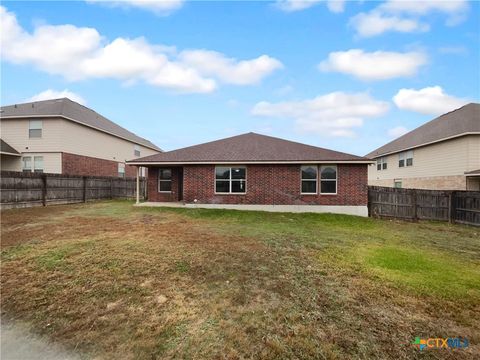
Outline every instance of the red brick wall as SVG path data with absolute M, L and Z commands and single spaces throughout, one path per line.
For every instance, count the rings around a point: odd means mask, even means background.
M 191 204 L 196 198 L 199 203 L 224 204 L 254 204 L 299 205 L 367 205 L 367 164 L 338 164 L 337 169 L 337 195 L 300 195 L 301 182 L 300 165 L 247 165 L 247 189 L 246 194 L 234 194 L 220 195 L 215 193 L 214 165 L 184 165 L 184 201 Z M 178 173 L 173 170 L 174 178 L 172 184 L 172 190 L 175 194 L 158 194 L 158 171 L 152 167 L 149 171 L 149 201 L 178 201 Z
M 62 173 L 71 175 L 94 176 L 118 176 L 118 162 L 86 156 L 77 155 L 69 153 L 62 153 Z M 136 177 L 136 167 L 125 165 L 125 177 Z

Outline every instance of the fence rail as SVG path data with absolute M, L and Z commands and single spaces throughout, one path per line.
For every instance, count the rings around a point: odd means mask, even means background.
M 63 204 L 83 202 L 92 200 L 122 198 L 131 199 L 135 198 L 136 194 L 136 178 L 100 177 L 80 176 L 40 173 L 24 173 L 18 172 L 2 171 L 0 179 L 0 203 L 2 209 L 37 206 L 46 206 L 52 204 Z M 142 200 L 145 196 L 145 180 L 140 178 L 140 193 Z
M 465 224 L 480 226 L 480 192 L 468 191 L 446 191 L 415 189 L 403 189 L 373 186 L 369 186 L 368 197 L 369 216 L 376 217 L 403 219 L 415 221 L 418 220 L 430 220 L 447 221 Z

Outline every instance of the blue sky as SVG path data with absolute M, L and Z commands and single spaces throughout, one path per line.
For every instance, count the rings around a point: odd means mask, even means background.
M 12 2 L 3 1 L 1 10 L 2 44 L 1 105 L 68 95 L 139 135 L 168 150 L 251 131 L 361 155 L 441 114 L 473 101 L 478 102 L 480 91 L 480 4 L 476 2 L 333 1 L 233 2 L 145 2 L 131 0 L 127 1 Z

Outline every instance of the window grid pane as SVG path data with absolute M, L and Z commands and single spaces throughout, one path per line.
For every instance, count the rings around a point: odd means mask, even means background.
M 302 166 L 301 168 L 302 180 L 316 180 L 317 178 L 317 167 L 315 166 Z
M 159 191 L 162 192 L 171 192 L 171 180 L 160 180 L 159 183 Z
M 159 172 L 159 178 L 162 180 L 171 180 L 172 176 L 172 172 L 171 169 L 160 169 Z
M 228 180 L 216 180 L 216 192 L 219 193 L 229 193 L 230 191 L 230 181 Z
M 321 181 L 321 193 L 326 194 L 331 193 L 335 194 L 336 192 L 336 180 L 325 180 Z
M 232 180 L 231 183 L 231 192 L 234 193 L 245 193 L 245 181 L 243 180 Z
M 42 134 L 42 130 L 40 129 L 30 129 L 29 132 L 29 137 L 32 138 L 41 138 Z
M 315 180 L 302 180 L 302 185 L 301 192 L 305 194 L 316 194 L 317 190 L 317 181 Z

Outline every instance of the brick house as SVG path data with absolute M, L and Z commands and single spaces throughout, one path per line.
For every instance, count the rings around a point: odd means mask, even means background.
M 276 211 L 321 212 L 335 212 L 367 216 L 367 165 L 373 162 L 366 158 L 254 133 L 241 135 L 145 157 L 127 162 L 131 165 L 148 167 L 148 202 L 182 202 L 188 207 L 247 209 Z
M 162 150 L 149 141 L 138 136 L 90 109 L 66 98 L 19 104 L 1 107 L 0 118 L 0 125 L 2 145 L 1 158 L 1 170 L 32 172 L 41 172 L 73 175 L 96 176 L 135 176 L 136 171 L 135 167 L 126 165 L 126 160 L 137 158 L 158 153 Z

